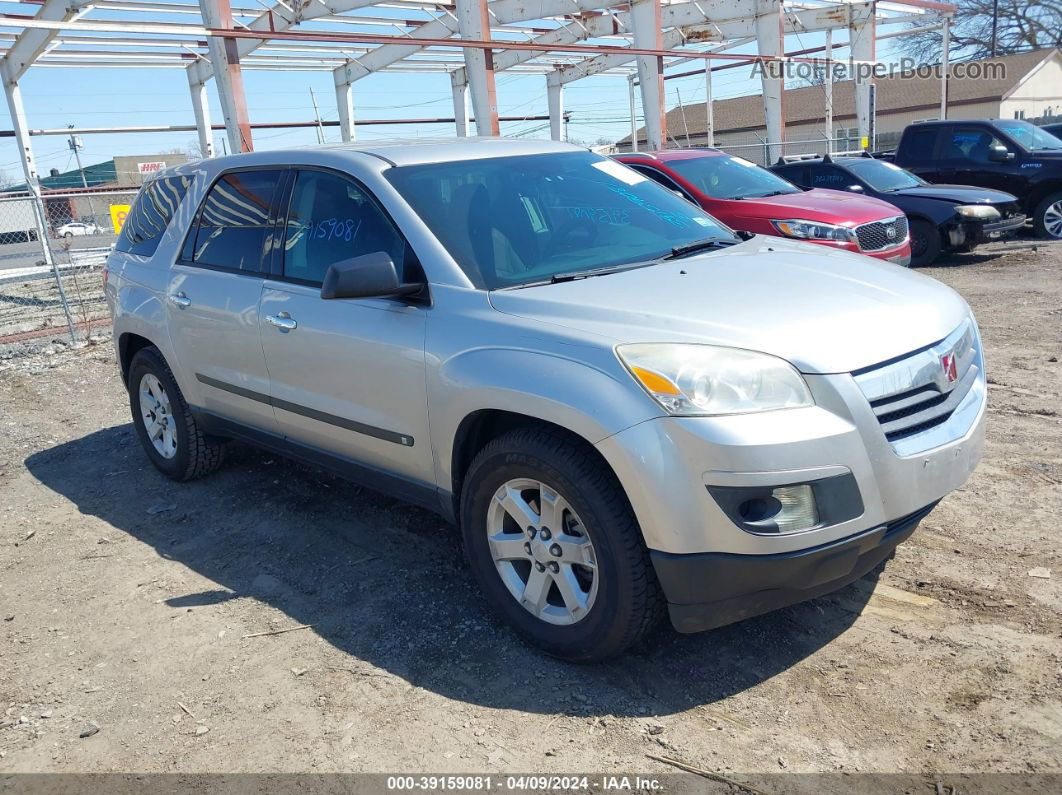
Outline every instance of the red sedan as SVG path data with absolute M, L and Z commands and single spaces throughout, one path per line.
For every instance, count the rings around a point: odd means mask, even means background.
M 746 160 L 715 150 L 669 150 L 616 155 L 615 159 L 682 195 L 734 229 L 754 233 L 795 238 L 863 254 L 903 265 L 909 265 L 911 252 L 906 215 L 888 202 L 846 192 L 823 189 L 803 190 L 777 175 Z

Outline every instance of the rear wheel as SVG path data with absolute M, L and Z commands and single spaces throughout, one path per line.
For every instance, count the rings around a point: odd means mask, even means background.
M 911 248 L 911 266 L 924 266 L 930 264 L 940 255 L 942 248 L 941 236 L 939 230 L 935 225 L 923 220 L 913 220 L 910 226 Z
M 130 365 L 127 385 L 133 422 L 138 436 L 152 464 L 164 474 L 178 481 L 190 480 L 210 473 L 219 468 L 224 456 L 224 443 L 205 435 L 194 418 L 164 358 L 157 348 L 147 347 L 137 352 Z
M 489 602 L 525 639 L 558 657 L 577 662 L 592 662 L 619 654 L 641 639 L 659 620 L 664 606 L 641 533 L 625 494 L 612 472 L 586 443 L 559 431 L 530 428 L 511 431 L 488 444 L 475 458 L 466 477 L 462 495 L 462 530 L 469 563 Z
M 1043 199 L 1037 207 L 1034 213 L 1034 230 L 1039 237 L 1047 239 L 1062 239 L 1062 190 Z

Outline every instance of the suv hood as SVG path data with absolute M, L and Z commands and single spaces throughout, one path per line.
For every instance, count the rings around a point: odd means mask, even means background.
M 755 215 L 769 216 L 777 220 L 796 219 L 822 222 L 852 227 L 865 223 L 894 217 L 903 214 L 891 204 L 875 198 L 848 192 L 825 189 L 811 189 L 790 194 L 740 200 L 734 211 L 747 216 L 742 210 L 755 207 Z
M 964 185 L 938 184 L 902 189 L 885 195 L 905 196 L 950 201 L 962 204 L 1005 204 L 1017 202 L 1017 198 L 1009 193 L 991 189 Z
M 955 291 L 937 281 L 901 267 L 822 246 L 759 236 L 749 241 L 722 250 L 637 269 L 551 285 L 489 292 L 490 302 L 500 312 L 604 337 L 613 342 L 692 342 L 730 346 L 769 353 L 785 359 L 805 373 L 852 372 L 936 343 L 956 328 L 970 312 L 965 302 Z

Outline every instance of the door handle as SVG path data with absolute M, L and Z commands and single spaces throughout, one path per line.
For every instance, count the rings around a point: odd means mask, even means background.
M 175 294 L 170 294 L 168 297 L 170 302 L 177 307 L 181 309 L 184 309 L 191 305 L 191 299 L 189 299 L 183 291 Z
M 291 318 L 287 312 L 281 312 L 277 315 L 270 315 L 266 317 L 267 322 L 276 327 L 281 331 L 285 333 L 297 328 L 297 321 Z

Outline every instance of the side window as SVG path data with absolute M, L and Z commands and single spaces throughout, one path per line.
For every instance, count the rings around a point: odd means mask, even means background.
M 196 264 L 249 272 L 261 272 L 266 269 L 263 261 L 272 239 L 272 225 L 270 210 L 283 170 L 232 172 L 221 177 L 210 190 L 201 207 L 192 258 Z
M 144 187 L 138 195 L 115 244 L 117 250 L 143 256 L 153 255 L 170 221 L 184 197 L 192 179 L 186 175 L 155 180 Z
M 990 133 L 987 129 L 975 127 L 957 127 L 950 132 L 944 157 L 949 160 L 962 160 L 985 164 L 990 163 L 989 152 L 993 146 L 1006 146 L 1001 141 Z
M 903 139 L 904 156 L 912 160 L 923 161 L 932 161 L 939 127 L 929 127 L 922 129 L 914 129 L 904 134 Z
M 686 199 L 693 201 L 692 197 L 677 183 L 668 175 L 651 167 L 647 166 L 631 164 L 626 164 L 639 173 L 651 179 L 671 191 L 677 191 Z
M 299 171 L 289 204 L 283 262 L 283 275 L 287 278 L 318 285 L 322 283 L 329 266 L 342 260 L 381 251 L 388 253 L 395 263 L 401 279 L 406 262 L 407 247 L 404 239 L 389 219 L 363 189 L 350 180 L 331 173 L 314 171 Z
M 780 166 L 772 168 L 770 170 L 787 180 L 798 186 L 805 186 L 808 184 L 807 179 L 807 165 L 788 165 L 786 166 Z
M 836 190 L 846 190 L 849 185 L 857 181 L 841 169 L 831 165 L 812 165 L 810 169 L 810 187 L 815 188 L 824 188 Z

